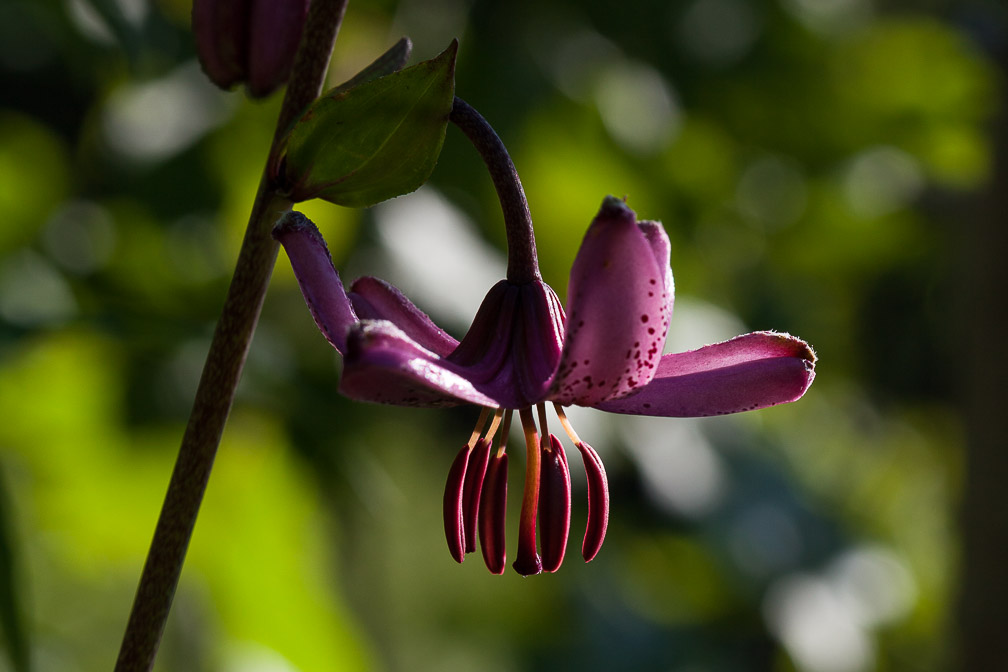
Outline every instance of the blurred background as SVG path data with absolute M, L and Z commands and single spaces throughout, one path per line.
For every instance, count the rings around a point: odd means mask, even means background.
M 640 216 L 665 222 L 678 292 L 667 350 L 683 350 L 758 328 L 789 331 L 813 343 L 820 358 L 816 382 L 801 402 L 745 415 L 697 420 L 644 420 L 589 411 L 571 413 L 577 430 L 605 459 L 613 499 L 608 538 L 598 558 L 586 566 L 577 554 L 586 510 L 583 472 L 572 454 L 574 510 L 568 561 L 555 576 L 489 576 L 477 555 L 456 566 L 442 537 L 441 498 L 449 464 L 476 422 L 475 408 L 429 411 L 355 404 L 337 394 L 339 358 L 315 329 L 282 252 L 196 530 L 156 668 L 163 671 L 488 670 L 584 669 L 849 672 L 883 670 L 1005 669 L 1000 631 L 1008 616 L 1007 453 L 998 428 L 1004 412 L 1004 272 L 1005 152 L 999 150 L 1008 20 L 999 0 L 688 0 L 680 2 L 363 0 L 350 3 L 329 76 L 333 85 L 351 76 L 404 34 L 414 40 L 416 61 L 461 38 L 456 91 L 489 118 L 509 147 L 529 195 L 544 276 L 563 298 L 570 262 L 604 195 L 624 195 Z M 2 0 L 0 15 L 0 670 L 87 671 L 111 668 L 272 133 L 281 95 L 258 104 L 211 87 L 195 62 L 186 0 Z M 485 290 L 503 274 L 501 215 L 490 182 L 463 135 L 451 127 L 432 182 L 418 192 L 362 212 L 314 202 L 301 208 L 318 223 L 346 279 L 369 273 L 391 279 L 457 337 L 463 334 Z M 508 554 L 513 558 L 523 464 L 521 444 L 513 440 Z

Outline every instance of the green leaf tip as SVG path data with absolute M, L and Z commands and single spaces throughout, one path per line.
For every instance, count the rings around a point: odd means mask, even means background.
M 351 80 L 327 93 L 313 103 L 292 128 L 286 139 L 286 152 L 281 178 L 294 202 L 318 198 L 349 207 L 366 207 L 415 190 L 429 178 L 440 153 L 454 97 L 454 74 L 458 43 L 456 39 L 437 57 L 400 70 L 410 47 L 409 40 L 402 40 Z

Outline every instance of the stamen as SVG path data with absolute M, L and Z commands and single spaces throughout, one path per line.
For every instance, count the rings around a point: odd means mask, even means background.
M 588 513 L 586 529 L 582 547 L 582 554 L 586 562 L 592 561 L 600 549 L 606 533 L 609 513 L 609 495 L 607 477 L 603 463 L 595 450 L 578 436 L 559 404 L 553 404 L 558 418 L 570 437 L 581 453 L 585 469 L 588 489 Z
M 583 443 L 572 426 L 565 413 L 562 406 L 560 404 L 554 403 L 554 409 L 559 420 L 570 438 L 575 445 Z
M 590 445 L 582 441 L 576 445 L 581 453 L 585 468 L 588 488 L 588 513 L 586 529 L 582 547 L 582 553 L 586 562 L 590 562 L 600 550 L 606 533 L 609 514 L 609 496 L 607 478 L 603 464 L 598 455 Z
M 545 404 L 541 403 L 537 405 L 537 409 L 540 425 L 540 432 L 542 437 L 546 437 L 550 435 L 548 428 L 547 419 L 545 409 Z
M 508 409 L 504 414 L 499 443 L 497 453 L 497 457 L 501 457 L 505 454 L 512 418 L 512 410 Z
M 491 411 L 491 408 L 487 407 L 483 407 L 482 409 L 476 425 L 467 444 L 469 451 L 473 448 Z
M 542 569 L 553 573 L 561 566 L 565 553 L 569 533 L 571 510 L 571 494 L 570 475 L 565 452 L 556 435 L 543 433 L 541 444 L 541 468 L 539 502 L 539 540 L 542 552 Z
M 503 574 L 506 564 L 506 518 L 508 457 L 505 452 L 512 418 L 512 410 L 498 411 L 503 418 L 497 451 L 489 460 L 484 481 L 484 491 L 479 503 L 479 539 L 484 561 L 489 571 L 494 574 Z
M 465 553 L 475 551 L 476 528 L 480 494 L 489 456 L 491 439 L 487 438 L 480 441 L 479 437 L 492 409 L 484 406 L 469 440 L 458 453 L 450 468 L 443 499 L 443 520 L 447 543 L 452 557 L 459 563 L 463 562 Z M 497 429 L 503 411 L 496 408 L 490 434 Z
M 519 542 L 516 560 L 513 564 L 514 569 L 519 573 L 526 576 L 540 573 L 542 569 L 541 560 L 536 550 L 536 518 L 538 502 L 540 471 L 540 450 L 537 432 L 530 408 L 524 408 L 519 411 L 525 435 L 527 459 L 524 492 L 519 528 Z
M 443 512 L 444 526 L 447 543 L 452 557 L 459 563 L 463 563 L 465 552 L 465 545 L 463 519 L 463 489 L 470 449 L 467 444 L 459 451 L 450 468 L 446 484 L 443 501 Z
M 489 438 L 478 439 L 475 447 L 469 452 L 462 492 L 462 523 L 464 538 L 465 553 L 470 553 L 476 550 L 477 523 L 480 500 L 490 452 L 491 442 Z
M 498 428 L 501 424 L 505 409 L 499 407 L 494 413 L 493 419 L 490 426 L 483 437 L 488 440 L 492 440 Z
M 479 538 L 484 561 L 489 571 L 494 574 L 503 574 L 506 564 L 506 519 L 508 456 L 502 452 L 490 458 L 484 483 L 484 492 L 479 504 Z

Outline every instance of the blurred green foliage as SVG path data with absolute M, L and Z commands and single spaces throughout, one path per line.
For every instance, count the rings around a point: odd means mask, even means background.
M 605 193 L 626 194 L 641 217 L 662 219 L 671 238 L 678 295 L 673 334 L 678 350 L 749 328 L 789 330 L 813 343 L 820 357 L 817 381 L 802 402 L 740 417 L 651 423 L 593 415 L 575 423 L 606 458 L 614 505 L 608 540 L 595 562 L 580 564 L 575 547 L 584 518 L 582 482 L 576 473 L 572 553 L 559 574 L 529 579 L 488 576 L 476 556 L 456 567 L 441 540 L 440 499 L 448 464 L 476 418 L 472 409 L 430 412 L 355 404 L 337 395 L 338 359 L 315 330 L 282 254 L 192 544 L 158 663 L 158 670 L 438 670 L 467 669 L 942 670 L 947 656 L 957 554 L 955 516 L 963 439 L 951 378 L 956 355 L 949 328 L 959 212 L 991 170 L 985 125 L 994 111 L 997 79 L 981 47 L 1007 30 L 986 3 L 930 3 L 928 12 L 870 0 L 694 0 L 680 3 L 389 1 L 351 3 L 336 49 L 330 82 L 342 82 L 407 33 L 420 61 L 460 37 L 456 91 L 494 124 L 513 155 L 528 192 L 544 275 L 560 294 L 582 234 Z M 0 637 L 0 669 L 43 671 L 104 670 L 111 666 L 276 119 L 279 96 L 258 105 L 211 88 L 195 65 L 185 0 L 7 0 L 0 8 Z M 498 249 L 504 238 L 494 191 L 471 146 L 452 128 L 431 184 Z M 302 209 L 318 223 L 347 278 L 394 265 L 380 231 L 389 209 L 359 211 L 313 202 Z M 471 279 L 457 276 L 422 307 L 451 321 L 453 295 Z M 425 279 L 398 275 L 408 295 Z M 522 459 L 513 459 L 512 493 L 518 491 Z M 450 269 L 465 259 L 429 260 Z

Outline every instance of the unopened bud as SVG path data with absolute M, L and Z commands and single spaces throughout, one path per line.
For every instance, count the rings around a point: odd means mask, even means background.
M 286 82 L 291 70 L 304 25 L 310 0 L 193 0 L 192 23 L 200 62 L 205 72 L 214 83 L 225 89 L 244 83 L 252 97 L 264 97 Z

